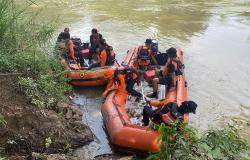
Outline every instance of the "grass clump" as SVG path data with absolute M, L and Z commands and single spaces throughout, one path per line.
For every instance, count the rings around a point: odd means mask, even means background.
M 37 22 L 36 18 L 37 14 L 35 12 L 32 16 L 25 14 L 25 11 L 29 9 L 30 5 L 34 5 L 33 1 L 26 1 L 30 3 L 22 3 L 27 6 L 20 7 L 16 7 L 15 1 L 11 0 L 0 0 L 0 46 L 1 44 L 0 53 L 0 73 L 22 73 L 23 77 L 20 77 L 19 83 L 22 89 L 31 100 L 32 103 L 41 108 L 51 108 L 59 100 L 66 100 L 65 93 L 71 90 L 67 83 L 63 69 L 59 62 L 58 55 L 54 49 L 54 44 L 50 42 L 53 36 L 55 25 L 51 24 L 43 24 L 43 22 Z
M 4 117 L 0 114 L 0 126 L 4 126 L 8 123 L 7 122 Z
M 177 129 L 179 128 L 177 123 L 173 123 L 173 126 L 167 126 L 163 124 L 157 126 L 161 141 L 160 152 L 155 154 L 151 154 L 147 159 L 154 160 L 212 160 L 250 160 L 250 155 L 249 144 L 239 135 L 238 130 L 234 125 L 228 124 L 224 129 L 211 128 L 204 133 L 200 136 L 198 135 L 196 130 L 188 126 L 182 125 L 181 129 Z

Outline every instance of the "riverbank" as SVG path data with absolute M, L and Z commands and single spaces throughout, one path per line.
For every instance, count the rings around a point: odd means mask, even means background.
M 6 76 L 0 76 L 0 82 L 1 86 L 0 95 L 0 113 L 4 118 L 5 123 L 0 126 L 0 134 L 1 138 L 0 143 L 1 154 L 14 156 L 13 159 L 19 156 L 22 156 L 18 158 L 28 159 L 35 155 L 34 152 L 42 154 L 70 153 L 74 149 L 78 148 L 87 144 L 93 140 L 93 137 L 89 127 L 82 123 L 82 111 L 76 106 L 63 103 L 58 103 L 55 108 L 55 110 L 42 109 L 42 110 L 31 104 L 29 100 L 21 91 L 17 81 L 18 79 L 16 75 L 8 75 Z

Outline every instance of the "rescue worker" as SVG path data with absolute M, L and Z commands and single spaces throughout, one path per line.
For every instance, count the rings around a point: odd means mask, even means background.
M 106 60 L 105 64 L 106 66 L 110 66 L 114 64 L 115 60 L 115 54 L 113 50 L 113 47 L 107 44 L 106 40 L 105 39 L 101 39 L 100 42 L 100 48 L 103 49 L 101 48 L 105 49 L 106 53 Z
M 99 65 L 99 67 L 102 67 L 106 65 L 107 55 L 105 48 L 104 48 L 97 49 L 97 50 L 96 54 L 97 52 L 97 57 L 98 61 L 97 62 Z
M 103 38 L 103 37 L 99 32 L 98 34 L 98 30 L 95 28 L 93 28 L 91 32 L 92 33 L 90 37 L 90 41 L 91 45 L 89 52 L 89 63 L 92 63 L 92 57 L 93 55 L 100 46 L 100 40 L 104 39 Z
M 103 97 L 105 97 L 108 92 L 113 89 L 118 89 L 125 90 L 133 96 L 135 96 L 136 97 L 136 101 L 138 101 L 141 99 L 142 95 L 142 94 L 138 92 L 133 88 L 135 84 L 135 83 L 139 83 L 139 76 L 137 71 L 130 67 L 120 67 L 116 69 L 113 76 L 111 77 L 106 89 L 107 90 L 103 93 Z M 112 88 L 110 87 L 114 84 L 112 83 L 119 83 L 118 87 L 116 88 Z
M 72 40 L 69 40 L 69 51 L 70 59 L 75 60 L 76 60 L 74 50 L 74 44 Z
M 179 121 L 183 121 L 184 117 L 184 114 L 190 113 L 194 113 L 195 114 L 197 106 L 197 105 L 195 102 L 191 101 L 185 101 L 179 106 L 174 102 L 173 102 L 169 99 L 165 99 L 161 101 L 155 101 L 146 99 L 146 102 L 150 105 L 145 105 L 143 111 L 143 123 L 147 126 L 149 123 L 149 119 L 150 119 L 155 123 L 159 124 L 163 122 L 169 125 L 168 122 L 165 121 L 164 116 L 168 116 L 168 120 L 170 119 L 173 123 L 175 119 L 178 119 Z M 159 107 L 155 110 L 154 110 L 149 106 L 154 106 L 155 107 Z M 170 118 L 167 114 L 169 111 L 171 115 L 171 117 Z
M 140 69 L 144 69 L 142 68 L 147 67 L 151 64 L 153 64 L 156 65 L 159 69 L 159 65 L 152 50 L 151 51 L 151 46 L 152 40 L 150 39 L 146 39 L 145 44 L 145 45 L 139 48 L 138 61 Z M 151 63 L 152 62 L 154 63 Z
M 175 71 L 174 73 L 175 69 L 175 68 L 173 64 L 169 64 L 167 67 L 168 69 L 168 73 L 167 71 L 166 75 L 163 75 L 163 71 L 156 71 L 156 76 L 153 80 L 152 82 L 153 92 L 152 94 L 147 95 L 147 97 L 152 98 L 158 98 L 158 84 L 164 85 L 168 86 L 165 88 L 175 87 L 176 85 L 176 80 Z
M 103 40 L 100 40 L 99 48 L 97 48 L 94 55 L 93 56 L 96 60 L 96 62 L 91 64 L 90 65 L 88 68 L 89 69 L 96 67 L 102 67 L 106 65 L 107 58 L 107 54 L 105 46 L 106 46 L 106 44 L 105 39 L 101 39 Z
M 130 67 L 126 67 L 126 72 L 125 70 L 126 74 L 125 78 L 126 86 L 126 90 L 133 96 L 137 97 L 135 101 L 138 101 L 136 102 L 140 101 L 140 100 L 142 96 L 142 94 L 135 90 L 134 87 L 134 86 L 136 82 L 138 86 L 140 82 L 139 81 L 140 77 L 139 79 L 139 73 L 137 71 Z
M 153 93 L 148 95 L 146 95 L 150 98 L 158 98 L 158 84 L 165 85 L 167 85 L 169 89 L 171 86 L 174 87 L 176 86 L 176 82 L 175 77 L 182 74 L 181 70 L 182 64 L 178 58 L 176 52 L 177 54 L 177 50 L 175 48 L 171 48 L 167 50 L 167 51 L 169 58 L 167 62 L 164 67 L 164 69 L 156 72 L 156 76 L 153 80 L 152 85 L 153 89 Z
M 65 40 L 63 34 L 66 33 L 70 34 L 69 33 L 69 31 L 70 31 L 68 27 L 67 27 L 63 29 L 65 30 L 64 31 L 60 33 L 57 39 L 57 42 L 62 42 L 60 41 L 66 40 L 66 38 Z M 69 34 L 69 36 L 70 36 L 70 35 Z
M 59 47 L 61 50 L 61 56 L 63 56 L 67 59 L 69 60 L 70 59 L 75 60 L 74 45 L 73 41 L 70 38 L 70 34 L 66 32 L 63 32 L 65 33 L 61 33 L 63 34 L 61 35 L 63 39 L 60 43 Z

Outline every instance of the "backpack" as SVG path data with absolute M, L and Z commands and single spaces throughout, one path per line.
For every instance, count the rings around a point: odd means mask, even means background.
M 72 38 L 72 42 L 73 40 L 75 54 L 79 54 L 81 52 L 82 48 L 82 43 L 80 38 Z

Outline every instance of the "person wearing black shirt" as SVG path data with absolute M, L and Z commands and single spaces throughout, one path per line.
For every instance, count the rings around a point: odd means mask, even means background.
M 103 37 L 99 32 L 98 34 L 98 30 L 95 28 L 93 28 L 91 32 L 92 33 L 90 37 L 90 42 L 91 46 L 89 52 L 89 63 L 91 63 L 93 54 L 95 53 L 97 49 L 101 47 L 100 41 L 104 40 L 103 39 Z
M 69 34 L 69 29 L 70 28 L 66 27 L 63 32 L 60 33 L 57 39 L 57 42 L 62 42 L 60 41 L 67 40 L 63 38 L 66 37 L 63 35 Z M 70 35 L 69 36 L 70 38 Z

